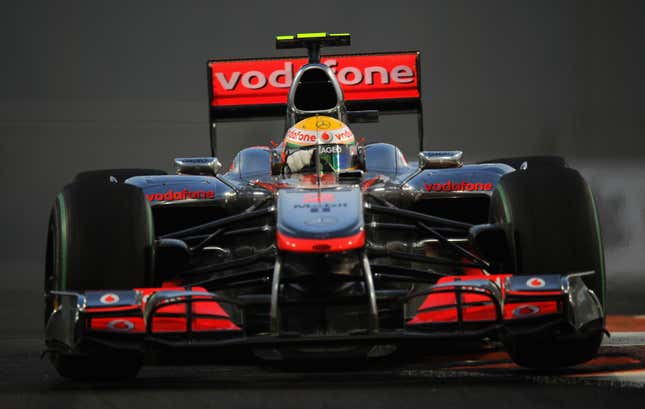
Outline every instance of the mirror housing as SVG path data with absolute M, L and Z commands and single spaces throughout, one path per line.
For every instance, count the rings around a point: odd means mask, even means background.
M 424 169 L 451 168 L 460 167 L 464 164 L 462 160 L 463 152 L 461 151 L 421 151 L 419 154 L 419 169 L 426 170 Z
M 222 166 L 221 162 L 215 157 L 192 157 L 188 158 L 175 158 L 174 161 L 176 173 L 180 175 L 200 175 L 215 176 Z

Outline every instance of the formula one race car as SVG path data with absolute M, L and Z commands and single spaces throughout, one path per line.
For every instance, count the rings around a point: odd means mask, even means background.
M 349 34 L 312 33 L 276 37 L 277 48 L 307 48 L 308 58 L 208 61 L 212 157 L 175 159 L 176 175 L 148 169 L 117 169 L 82 172 L 56 196 L 49 223 L 45 278 L 45 326 L 47 352 L 60 375 L 76 379 L 133 377 L 144 363 L 271 363 L 358 360 L 398 357 L 402 360 L 443 353 L 461 346 L 504 349 L 518 365 L 535 368 L 553 368 L 579 364 L 595 357 L 605 330 L 605 277 L 602 243 L 593 196 L 582 176 L 558 157 L 531 157 L 502 159 L 464 165 L 461 151 L 424 151 L 418 52 L 320 56 L 320 47 L 349 45 Z M 239 151 L 225 173 L 217 158 L 217 123 L 286 116 L 285 137 L 279 145 L 250 147 Z M 408 162 L 399 147 L 384 143 L 363 144 L 346 123 L 378 121 L 379 115 L 403 112 L 417 114 L 420 151 L 417 162 Z

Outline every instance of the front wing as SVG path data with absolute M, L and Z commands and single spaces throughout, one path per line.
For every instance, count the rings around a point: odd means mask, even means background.
M 243 313 L 234 319 L 227 311 L 227 306 L 236 305 L 243 311 L 244 306 L 235 300 L 227 299 L 198 287 L 188 289 L 180 287 L 144 288 L 122 291 L 51 292 L 56 308 L 48 320 L 46 328 L 46 344 L 49 351 L 73 354 L 88 354 L 97 350 L 174 351 L 174 357 L 179 352 L 199 352 L 199 361 L 241 363 L 251 359 L 279 360 L 294 357 L 325 357 L 335 354 L 361 354 L 368 357 L 388 355 L 398 350 L 410 353 L 441 354 L 443 349 L 433 345 L 456 345 L 470 341 L 501 340 L 506 336 L 537 333 L 560 326 L 562 337 L 584 337 L 587 332 L 604 327 L 604 311 L 596 295 L 586 287 L 580 276 L 588 273 L 579 274 L 526 276 L 505 275 L 444 277 L 428 289 L 399 297 L 403 304 L 418 296 L 423 300 L 402 329 L 380 331 L 377 324 L 342 334 L 320 334 L 276 333 L 249 334 L 245 333 Z

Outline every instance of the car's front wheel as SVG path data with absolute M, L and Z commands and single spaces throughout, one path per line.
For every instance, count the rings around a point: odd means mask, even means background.
M 154 281 L 154 230 L 150 208 L 142 191 L 134 186 L 118 183 L 73 183 L 66 186 L 56 199 L 52 208 L 48 231 L 45 282 L 45 292 L 59 291 L 82 292 L 88 290 L 117 290 L 151 286 Z M 60 352 L 50 353 L 52 363 L 62 376 L 77 379 L 110 379 L 135 376 L 141 365 L 141 356 L 137 354 L 115 354 L 105 353 L 95 354 L 87 351 L 82 355 L 73 355 Z M 45 297 L 45 324 L 56 308 L 55 297 Z
M 526 169 L 507 174 L 501 178 L 491 199 L 490 222 L 509 225 L 508 240 L 511 251 L 509 268 L 517 275 L 564 274 L 580 272 L 594 272 L 582 278 L 588 289 L 592 290 L 604 309 L 605 305 L 605 271 L 601 236 L 595 204 L 590 188 L 578 171 L 561 166 L 533 167 L 529 165 Z M 523 366 L 538 368 L 551 368 L 575 365 L 590 360 L 597 354 L 603 334 L 603 322 L 592 322 L 588 327 L 577 330 L 567 336 L 565 328 L 547 329 L 543 333 L 526 335 L 508 335 L 504 341 L 513 360 Z

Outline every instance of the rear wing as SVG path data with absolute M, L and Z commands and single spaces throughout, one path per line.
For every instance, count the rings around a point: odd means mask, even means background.
M 282 58 L 240 59 L 234 60 L 214 59 L 207 62 L 207 73 L 209 93 L 211 148 L 213 157 L 216 151 L 216 126 L 218 122 L 237 121 L 261 118 L 273 118 L 286 117 L 289 89 L 298 70 L 309 61 L 306 57 L 290 57 Z M 345 104 L 349 111 L 377 110 L 380 114 L 397 113 L 417 113 L 419 148 L 423 151 L 423 125 L 421 95 L 420 62 L 420 53 L 416 51 L 405 52 L 334 55 L 321 56 L 320 61 L 333 69 L 343 92 Z

